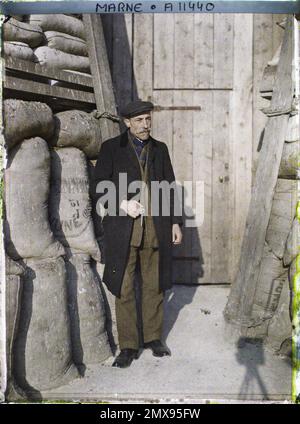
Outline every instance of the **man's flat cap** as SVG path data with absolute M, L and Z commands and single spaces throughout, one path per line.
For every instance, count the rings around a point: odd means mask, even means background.
M 153 103 L 147 101 L 137 100 L 132 102 L 131 102 L 124 106 L 121 110 L 121 115 L 125 118 L 131 118 L 138 115 L 151 111 L 154 107 Z

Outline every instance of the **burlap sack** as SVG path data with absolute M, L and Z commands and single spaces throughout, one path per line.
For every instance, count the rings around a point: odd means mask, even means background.
M 30 101 L 26 101 L 14 99 L 7 99 L 3 101 L 4 111 L 4 134 L 7 147 L 10 148 L 25 139 L 38 136 L 48 141 L 53 137 L 54 129 L 54 121 L 52 111 L 49 106 L 44 103 Z
M 54 150 L 51 154 L 52 161 L 51 174 L 51 185 L 49 207 L 49 216 L 51 228 L 56 239 L 60 241 L 63 245 L 77 251 L 77 253 L 88 253 L 97 261 L 101 260 L 100 250 L 95 237 L 94 226 L 91 214 L 91 200 L 89 194 L 89 181 L 86 158 L 83 152 L 75 148 L 63 148 Z
M 259 325 L 265 321 L 271 319 L 277 308 L 283 287 L 287 280 L 287 270 L 283 267 L 282 260 L 277 258 L 273 253 L 267 244 L 265 244 L 259 272 L 258 278 L 251 316 L 253 319 L 254 325 Z
M 283 262 L 285 266 L 287 266 L 291 264 L 291 263 L 300 252 L 300 226 L 299 219 L 295 216 L 292 227 L 288 236 L 288 238 L 286 243 L 285 250 L 283 258 Z
M 3 48 L 5 58 L 10 57 L 33 62 L 34 60 L 34 53 L 32 49 L 25 43 L 21 42 L 4 42 L 3 44 L 4 50 Z
M 279 171 L 279 177 L 281 178 L 296 179 L 300 179 L 300 170 L 299 166 L 300 162 L 300 141 L 295 142 L 288 142 L 290 143 L 285 142 L 284 144 L 282 156 Z
M 278 353 L 291 354 L 291 348 L 292 326 L 291 318 L 290 314 L 291 294 L 288 279 L 286 278 L 281 294 L 279 302 L 276 310 L 272 318 L 269 323 L 268 328 L 268 334 L 265 343 Z M 282 352 L 283 346 L 287 342 L 290 344 L 289 349 L 286 347 L 284 348 L 285 352 Z
M 42 29 L 40 26 L 18 21 L 18 20 L 11 18 L 3 25 L 3 39 L 6 41 L 13 41 L 24 42 L 32 48 L 34 48 L 42 44 L 44 40 L 44 34 Z
M 276 185 L 269 222 L 267 227 L 266 240 L 274 254 L 279 258 L 282 258 L 285 250 L 285 247 L 289 232 L 294 218 L 297 200 L 297 181 L 295 180 L 281 179 L 279 178 Z
M 12 259 L 29 258 L 33 257 L 42 258 L 54 258 L 64 254 L 64 249 L 62 245 L 54 239 L 48 220 L 48 201 L 50 181 L 50 154 L 46 141 L 38 137 L 26 140 L 11 150 L 8 156 L 7 168 L 5 171 L 5 206 L 6 218 L 4 224 L 5 244 L 7 253 Z
M 85 30 L 83 22 L 75 17 L 64 15 L 66 14 L 44 14 L 40 15 L 38 14 L 30 15 L 29 23 L 33 24 L 37 24 L 45 31 L 56 31 L 74 36 L 85 40 Z
M 68 296 L 71 325 L 72 342 L 74 362 L 78 365 L 100 363 L 109 357 L 111 353 L 105 326 L 106 317 L 103 298 L 99 286 L 99 282 L 91 267 L 89 255 L 81 254 L 74 254 L 68 249 L 68 254 L 66 263 L 68 286 Z
M 97 159 L 102 141 L 99 122 L 93 115 L 83 111 L 77 110 L 67 110 L 69 111 L 60 112 L 54 115 L 55 123 L 56 121 L 55 129 L 55 133 L 51 141 L 52 146 L 65 147 L 69 147 L 71 146 L 76 147 L 84 152 L 88 159 Z
M 78 376 L 78 372 L 72 361 L 69 314 L 68 310 L 65 263 L 62 258 L 54 259 L 37 260 L 31 259 L 26 261 L 27 268 L 23 278 L 23 287 L 19 325 L 13 351 L 14 355 L 13 369 L 15 378 L 18 385 L 27 392 L 34 392 L 54 388 L 66 384 Z
M 61 32 L 53 31 L 46 31 L 45 36 L 47 40 L 47 45 L 51 48 L 53 48 L 70 54 L 82 56 L 88 56 L 88 52 L 87 45 L 85 41 L 77 37 L 72 36 Z
M 88 57 L 73 55 L 47 46 L 43 46 L 33 50 L 37 61 L 42 65 L 47 65 L 59 69 L 68 69 L 80 71 L 90 73 L 90 62 Z
M 7 368 L 7 392 L 11 392 L 13 384 L 12 373 L 12 369 L 13 357 L 12 350 L 17 328 L 18 328 L 20 310 L 21 288 L 20 276 L 25 272 L 25 268 L 22 264 L 12 260 L 6 256 L 6 285 L 5 296 L 6 318 L 6 346 Z

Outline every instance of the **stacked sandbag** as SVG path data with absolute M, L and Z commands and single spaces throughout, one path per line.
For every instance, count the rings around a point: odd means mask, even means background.
M 92 207 L 89 192 L 89 176 L 86 155 L 76 147 L 56 148 L 52 153 L 52 167 L 51 186 L 49 204 L 49 217 L 52 230 L 56 238 L 65 246 L 68 253 L 66 260 L 66 264 L 68 284 L 68 291 L 73 353 L 73 359 L 78 366 L 101 362 L 109 356 L 110 352 L 105 325 L 105 311 L 103 298 L 98 281 L 90 263 L 91 257 L 100 263 L 101 257 L 99 246 L 96 240 L 91 212 Z
M 300 177 L 299 169 L 300 161 L 300 142 L 298 141 L 296 142 L 285 142 L 284 144 L 281 162 L 280 165 L 279 174 L 280 178 L 295 179 L 299 179 Z
M 3 44 L 4 58 L 10 58 L 8 57 L 29 61 L 34 63 L 35 59 L 33 48 L 37 47 L 43 43 L 45 39 L 44 34 L 41 28 L 37 25 L 33 25 L 28 23 L 22 22 L 22 15 L 16 16 L 10 18 L 7 22 L 3 24 L 3 36 L 4 42 Z
M 282 260 L 275 255 L 270 248 L 267 243 L 265 243 L 258 278 L 252 312 L 253 325 L 256 326 L 261 324 L 266 320 L 270 319 L 276 311 L 279 301 L 282 289 L 287 280 L 287 270 L 283 268 Z
M 290 236 L 291 229 L 293 224 L 296 208 L 297 196 L 296 198 L 297 180 L 285 179 L 278 178 L 275 189 L 269 223 L 267 228 L 265 244 L 259 270 L 251 316 L 252 322 L 247 334 L 250 337 L 256 337 L 265 338 L 267 344 L 277 351 L 279 351 L 282 344 L 287 340 L 286 333 L 290 336 L 291 324 L 289 317 L 290 290 L 289 285 L 288 270 L 283 260 L 285 254 L 287 257 L 286 249 L 287 241 Z M 273 335 L 277 332 L 277 336 Z
M 7 368 L 7 392 L 11 392 L 13 388 L 12 372 L 13 354 L 12 350 L 17 328 L 18 328 L 20 309 L 20 301 L 22 292 L 21 281 L 21 276 L 25 270 L 24 264 L 12 260 L 6 256 L 6 292 L 5 296 L 6 314 L 6 346 Z
M 9 98 L 3 101 L 4 135 L 7 149 L 10 149 L 17 144 L 26 139 L 38 136 L 48 141 L 53 137 L 54 131 L 54 120 L 52 111 L 49 106 L 44 103 L 32 101 L 26 101 Z
M 10 57 L 29 61 L 34 62 L 35 58 L 33 50 L 25 43 L 21 42 L 17 42 L 11 41 L 13 42 L 4 41 L 3 46 L 4 56 L 5 58 Z
M 36 137 L 25 140 L 13 148 L 8 155 L 7 168 L 4 175 L 5 179 L 5 202 L 6 218 L 4 224 L 4 228 L 6 252 L 12 259 L 17 260 L 24 258 L 55 258 L 64 254 L 64 247 L 56 240 L 55 240 L 51 231 L 48 219 L 48 200 L 50 184 L 50 153 L 46 141 L 39 137 Z
M 73 356 L 74 362 L 79 365 L 100 363 L 109 357 L 111 353 L 106 330 L 106 322 L 104 301 L 100 288 L 98 279 L 91 266 L 89 255 L 74 253 L 68 249 L 67 261 L 66 263 L 68 286 L 69 312 L 70 312 Z
M 19 325 L 14 345 L 14 364 L 13 368 L 16 381 L 21 388 L 29 392 L 46 390 L 67 384 L 71 380 L 78 376 L 78 372 L 72 361 L 70 326 L 67 302 L 67 286 L 65 264 L 63 258 L 49 259 L 29 259 L 25 261 L 27 267 L 23 279 L 23 285 Z
M 80 19 L 62 14 L 35 14 L 29 16 L 29 23 L 33 25 L 37 25 L 42 28 L 44 32 L 49 31 L 57 31 L 63 33 L 65 33 L 78 38 L 85 39 L 85 32 L 84 25 L 81 19 Z
M 289 266 L 296 257 L 300 252 L 300 227 L 299 218 L 295 217 L 289 234 L 286 243 L 285 250 L 283 258 L 283 262 L 284 266 Z
M 50 196 L 49 205 L 49 217 L 51 228 L 56 239 L 60 241 L 64 246 L 72 249 L 72 252 L 85 253 L 93 257 L 96 261 L 100 261 L 101 257 L 99 247 L 96 241 L 93 222 L 91 214 L 92 207 L 89 192 L 89 179 L 87 165 L 87 161 L 84 153 L 75 147 L 55 149 L 51 154 L 52 163 Z
M 297 199 L 297 181 L 295 180 L 278 178 L 275 190 L 270 217 L 267 229 L 266 240 L 270 248 L 277 257 L 281 259 L 283 258 L 286 243 L 293 221 L 295 215 Z
M 34 52 L 37 61 L 41 64 L 46 64 L 57 69 L 78 71 L 85 73 L 90 73 L 90 65 L 88 55 L 88 50 L 85 38 L 85 31 L 83 21 L 76 17 L 61 14 L 57 15 L 31 15 L 30 19 L 30 23 L 39 25 L 44 31 L 46 41 L 44 46 L 38 47 Z
M 88 50 L 86 42 L 82 39 L 68 34 L 56 31 L 47 31 L 44 33 L 46 38 L 48 47 L 67 53 L 74 55 L 82 56 L 87 57 L 88 55 Z
M 34 50 L 34 54 L 38 62 L 42 65 L 47 65 L 61 70 L 68 69 L 84 72 L 90 72 L 90 63 L 88 57 L 78 56 L 71 54 L 46 46 L 41 46 Z
M 51 145 L 59 147 L 76 147 L 84 152 L 88 159 L 96 159 L 99 153 L 102 140 L 101 137 L 99 122 L 93 115 L 93 114 L 78 110 L 67 110 L 69 111 L 60 112 L 54 115 L 55 123 L 56 121 L 55 129 L 55 133 L 51 141 Z
M 10 18 L 7 22 L 3 24 L 3 39 L 8 42 L 21 42 L 25 43 L 32 48 L 34 48 L 42 44 L 44 40 L 44 34 L 42 28 L 38 25 L 30 23 L 20 22 L 14 18 Z

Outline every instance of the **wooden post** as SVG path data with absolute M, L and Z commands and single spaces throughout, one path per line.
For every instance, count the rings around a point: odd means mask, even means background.
M 87 44 L 88 46 L 91 69 L 94 82 L 94 90 L 98 112 L 101 114 L 106 112 L 110 115 L 116 115 L 116 105 L 108 59 L 102 24 L 101 16 L 96 14 L 82 14 L 85 27 Z M 118 123 L 117 123 L 110 119 L 103 117 L 100 122 L 102 138 L 104 140 L 118 135 L 120 131 Z
M 293 16 L 289 16 L 287 22 L 277 73 L 275 80 L 272 99 L 270 108 L 264 112 L 269 116 L 265 131 L 263 143 L 259 158 L 250 204 L 242 246 L 238 272 L 229 297 L 224 313 L 225 318 L 231 322 L 246 326 L 251 323 L 251 313 L 258 276 L 259 266 L 261 261 L 267 228 L 281 159 L 289 115 L 292 108 L 294 89 L 294 85 L 292 77 L 292 66 L 294 54 L 294 33 Z

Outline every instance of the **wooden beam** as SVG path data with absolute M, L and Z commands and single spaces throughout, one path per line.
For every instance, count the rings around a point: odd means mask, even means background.
M 34 81 L 24 80 L 16 77 L 6 76 L 4 80 L 4 90 L 8 90 L 20 93 L 23 92 L 25 96 L 28 92 L 36 97 L 41 96 L 47 98 L 51 98 L 53 97 L 64 100 L 69 100 L 90 105 L 92 109 L 96 106 L 94 94 L 82 91 L 80 91 L 63 87 L 53 86 Z
M 100 113 L 101 114 L 105 112 L 112 115 L 117 115 L 115 100 L 111 76 L 108 59 L 106 51 L 106 46 L 103 31 L 101 16 L 96 14 L 83 14 L 83 21 L 85 26 L 86 38 L 89 54 L 91 70 L 94 82 L 94 89 L 97 108 Z M 118 124 L 107 118 L 103 118 L 100 122 L 101 128 L 102 140 L 106 140 L 119 134 L 120 130 Z
M 265 131 L 263 143 L 259 158 L 255 179 L 242 246 L 237 277 L 234 283 L 224 312 L 225 318 L 231 322 L 235 322 L 242 326 L 251 326 L 251 313 L 266 234 L 281 158 L 288 122 L 289 112 L 292 108 L 294 85 L 292 77 L 292 67 L 294 52 L 294 29 L 293 16 L 289 16 L 287 21 L 283 44 L 274 85 L 270 111 L 276 112 L 277 116 L 269 116 Z
M 88 77 L 84 75 L 75 74 L 44 65 L 42 65 L 35 63 L 19 59 L 11 58 L 5 58 L 5 68 L 11 70 L 18 71 L 22 73 L 31 75 L 33 80 L 35 76 L 44 77 L 48 79 L 53 79 L 59 81 L 66 82 L 74 84 L 85 87 L 93 88 L 93 81 L 92 77 Z

